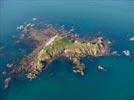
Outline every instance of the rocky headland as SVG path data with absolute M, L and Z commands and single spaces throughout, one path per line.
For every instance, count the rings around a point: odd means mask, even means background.
M 74 65 L 74 66 L 72 69 L 74 73 L 79 73 L 80 75 L 84 75 L 85 66 L 83 62 L 82 64 L 81 57 L 89 56 L 93 56 L 95 57 L 100 56 L 104 56 L 108 54 L 109 50 L 108 42 L 102 37 L 97 37 L 91 40 L 86 40 L 80 39 L 78 35 L 73 33 L 72 29 L 68 31 L 67 31 L 62 27 L 58 28 L 54 27 L 51 25 L 47 25 L 42 28 L 36 27 L 38 26 L 31 24 L 27 24 L 29 25 L 21 25 L 21 27 L 19 28 L 22 32 L 22 35 L 20 36 L 20 40 L 25 42 L 27 41 L 31 41 L 31 45 L 32 43 L 34 46 L 33 50 L 28 54 L 24 56 L 22 60 L 18 63 L 13 65 L 10 72 L 9 73 L 9 77 L 14 76 L 12 75 L 24 74 L 30 80 L 31 80 L 37 77 L 37 75 L 47 68 L 47 67 L 54 59 L 62 57 L 66 58 L 70 60 L 71 60 Z M 6 88 L 9 81 L 5 81 L 6 86 Z

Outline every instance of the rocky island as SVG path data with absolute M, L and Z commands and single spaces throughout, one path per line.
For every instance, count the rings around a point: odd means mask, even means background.
M 58 28 L 54 27 L 51 25 L 44 26 L 43 28 L 40 28 L 35 25 L 31 24 L 26 24 L 28 25 L 21 25 L 21 30 L 23 34 L 20 36 L 21 41 L 28 41 L 32 42 L 33 45 L 34 43 L 34 47 L 30 53 L 24 56 L 22 60 L 17 64 L 14 64 L 9 74 L 9 76 L 21 74 L 25 74 L 28 79 L 31 80 L 37 77 L 37 75 L 47 68 L 48 65 L 55 59 L 63 57 L 68 59 L 71 60 L 74 65 L 73 69 L 71 70 L 75 73 L 79 73 L 80 75 L 84 75 L 85 66 L 83 62 L 82 64 L 81 57 L 90 56 L 95 56 L 95 57 L 99 56 L 103 56 L 108 54 L 109 49 L 107 41 L 102 37 L 97 37 L 93 39 L 89 40 L 84 40 L 80 39 L 78 35 L 73 33 L 72 30 L 74 29 L 72 29 L 69 31 L 64 31 L 66 30 L 62 27 Z

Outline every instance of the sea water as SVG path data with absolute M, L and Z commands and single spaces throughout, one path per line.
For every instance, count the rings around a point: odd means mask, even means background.
M 86 57 L 81 59 L 85 63 L 86 67 L 85 76 L 76 75 L 72 71 L 73 64 L 69 61 L 64 59 L 57 59 L 44 71 L 33 81 L 24 80 L 17 78 L 12 81 L 8 89 L 4 90 L 0 87 L 0 100 L 55 100 L 53 99 L 60 100 L 134 100 L 134 42 L 129 40 L 128 36 L 134 36 L 134 0 L 65 0 L 4 0 L 0 0 L 0 46 L 3 49 L 0 49 L 0 69 L 4 69 L 6 64 L 11 62 L 13 60 L 21 60 L 24 54 L 28 52 L 29 48 L 25 45 L 16 45 L 16 38 L 20 36 L 21 32 L 16 29 L 16 27 L 24 23 L 32 22 L 32 18 L 37 18 L 38 23 L 45 24 L 52 24 L 65 25 L 65 27 L 69 29 L 73 26 L 75 30 L 82 38 L 90 36 L 102 32 L 105 37 L 112 41 L 111 50 L 116 50 L 119 52 L 126 49 L 130 50 L 131 54 L 131 57 L 127 57 L 122 55 L 118 57 L 111 56 L 101 57 Z M 97 65 L 102 64 L 107 68 L 107 72 L 102 72 L 97 69 Z M 0 79 L 0 85 L 2 88 L 2 79 Z M 51 77 L 50 73 L 54 73 Z

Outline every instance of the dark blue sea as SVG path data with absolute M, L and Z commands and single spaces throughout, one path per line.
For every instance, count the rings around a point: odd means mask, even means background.
M 134 100 L 134 41 L 130 41 L 128 37 L 134 36 L 134 0 L 65 0 L 4 0 L 0 0 L 0 69 L 6 69 L 6 64 L 14 60 L 17 61 L 21 60 L 24 55 L 28 53 L 30 48 L 25 45 L 16 45 L 16 38 L 23 34 L 18 30 L 16 29 L 20 24 L 32 22 L 32 18 L 37 18 L 38 23 L 45 24 L 64 25 L 68 30 L 72 25 L 76 31 L 82 38 L 90 36 L 95 36 L 98 32 L 102 32 L 104 37 L 112 41 L 111 50 L 117 50 L 119 53 L 126 49 L 130 50 L 131 54 L 131 57 L 127 57 L 123 55 L 119 56 L 92 57 L 86 57 L 81 59 L 85 63 L 86 67 L 85 76 L 76 75 L 72 71 L 73 64 L 69 61 L 64 59 L 57 59 L 44 71 L 34 80 L 30 81 L 17 78 L 12 80 L 10 85 L 7 90 L 2 90 L 2 74 L 0 77 L 0 100 Z M 97 66 L 102 64 L 107 68 L 107 72 L 98 71 Z M 49 74 L 51 72 L 55 73 L 51 78 Z

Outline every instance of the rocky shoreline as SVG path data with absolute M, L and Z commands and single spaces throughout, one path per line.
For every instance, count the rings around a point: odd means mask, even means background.
M 94 39 L 89 41 L 87 40 L 81 40 L 78 35 L 73 33 L 72 30 L 72 29 L 68 31 L 65 31 L 63 27 L 57 29 L 50 25 L 45 26 L 43 29 L 36 27 L 36 25 L 22 25 L 20 29 L 23 33 L 20 38 L 22 40 L 20 41 L 25 41 L 30 40 L 34 41 L 35 48 L 27 55 L 23 57 L 23 59 L 18 64 L 14 64 L 13 68 L 12 69 L 9 74 L 9 76 L 21 74 L 25 74 L 28 79 L 31 80 L 37 77 L 37 75 L 41 73 L 44 69 L 46 69 L 49 64 L 55 59 L 59 57 L 63 57 L 67 58 L 72 61 L 73 65 L 74 63 L 73 72 L 75 73 L 79 73 L 82 75 L 84 75 L 85 66 L 83 62 L 82 64 L 81 57 L 90 56 L 95 56 L 95 57 L 99 56 L 103 56 L 107 55 L 109 51 L 109 47 L 107 41 L 102 37 L 97 37 Z

